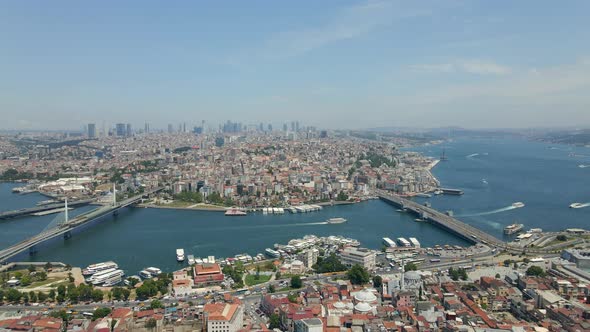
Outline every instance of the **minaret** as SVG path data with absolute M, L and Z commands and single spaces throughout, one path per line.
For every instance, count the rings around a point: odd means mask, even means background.
M 69 220 L 68 211 L 68 199 L 66 195 L 65 200 L 64 210 L 65 216 L 65 224 L 67 224 Z
M 405 275 L 405 269 L 404 260 L 402 259 L 401 263 L 401 267 L 402 273 L 401 271 L 400 285 L 400 289 L 403 291 L 405 287 L 405 278 L 404 273 Z
M 114 182 L 113 187 L 113 206 L 116 206 L 117 202 L 116 201 L 116 185 Z

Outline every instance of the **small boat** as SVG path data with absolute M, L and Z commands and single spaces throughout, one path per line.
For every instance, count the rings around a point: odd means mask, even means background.
M 424 198 L 431 198 L 432 196 L 432 195 L 425 193 L 418 193 L 414 196 Z
M 338 217 L 339 218 L 331 218 L 326 221 L 329 224 L 338 224 L 343 223 L 347 221 L 347 219 Z
M 36 204 L 37 206 L 41 206 L 50 204 L 57 203 L 57 201 L 55 200 L 45 200 L 43 201 L 37 202 Z
M 188 263 L 189 265 L 193 265 L 195 264 L 195 260 L 194 255 L 188 255 L 187 258 L 188 259 Z
M 184 249 L 183 249 L 179 248 L 181 249 L 176 249 L 176 253 L 177 261 L 180 262 L 184 261 L 185 260 L 185 256 Z
M 526 205 L 522 202 L 516 202 L 512 204 L 512 207 L 517 208 L 521 208 L 525 206 Z
M 579 203 L 573 203 L 568 207 L 572 208 L 577 209 L 586 207 L 590 205 L 590 204 L 586 203 L 587 204 Z
M 439 189 L 438 189 L 433 192 L 436 196 L 437 195 L 443 194 L 443 191 Z
M 485 179 L 482 179 L 482 183 L 487 185 L 488 183 L 489 182 Z

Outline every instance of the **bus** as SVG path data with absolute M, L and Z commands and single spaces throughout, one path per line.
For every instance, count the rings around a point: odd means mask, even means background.
M 431 261 L 429 262 L 434 263 L 442 261 L 441 260 L 437 258 L 434 258 L 429 260 Z
M 93 313 L 89 312 L 84 312 L 81 314 L 85 317 L 91 318 L 93 317 Z

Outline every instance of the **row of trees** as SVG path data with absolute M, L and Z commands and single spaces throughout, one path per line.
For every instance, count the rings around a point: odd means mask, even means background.
M 462 268 L 456 268 L 450 267 L 448 273 L 452 280 L 456 281 L 460 279 L 463 280 L 467 280 L 468 276 L 466 270 Z
M 233 267 L 229 265 L 224 266 L 222 270 L 223 274 L 227 276 L 230 276 L 234 282 L 233 288 L 241 288 L 244 286 L 243 281 L 244 265 L 240 262 L 239 262 Z

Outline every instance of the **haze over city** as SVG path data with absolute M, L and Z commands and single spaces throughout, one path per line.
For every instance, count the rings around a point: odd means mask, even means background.
M 205 119 L 208 124 L 219 124 L 229 120 L 255 124 L 262 122 L 278 125 L 294 120 L 327 129 L 352 129 L 391 126 L 425 127 L 456 126 L 483 128 L 489 127 L 584 126 L 589 123 L 590 54 L 587 15 L 590 5 L 587 1 L 560 2 L 540 1 L 505 2 L 500 6 L 488 1 L 435 1 L 403 2 L 399 1 L 189 2 L 127 1 L 113 6 L 100 2 L 57 1 L 48 6 L 38 1 L 6 1 L 0 10 L 0 73 L 0 112 L 3 116 L 0 130 L 80 129 L 87 123 L 129 123 L 138 128 L 148 121 L 153 128 L 165 128 L 168 123 L 186 122 L 191 126 Z

